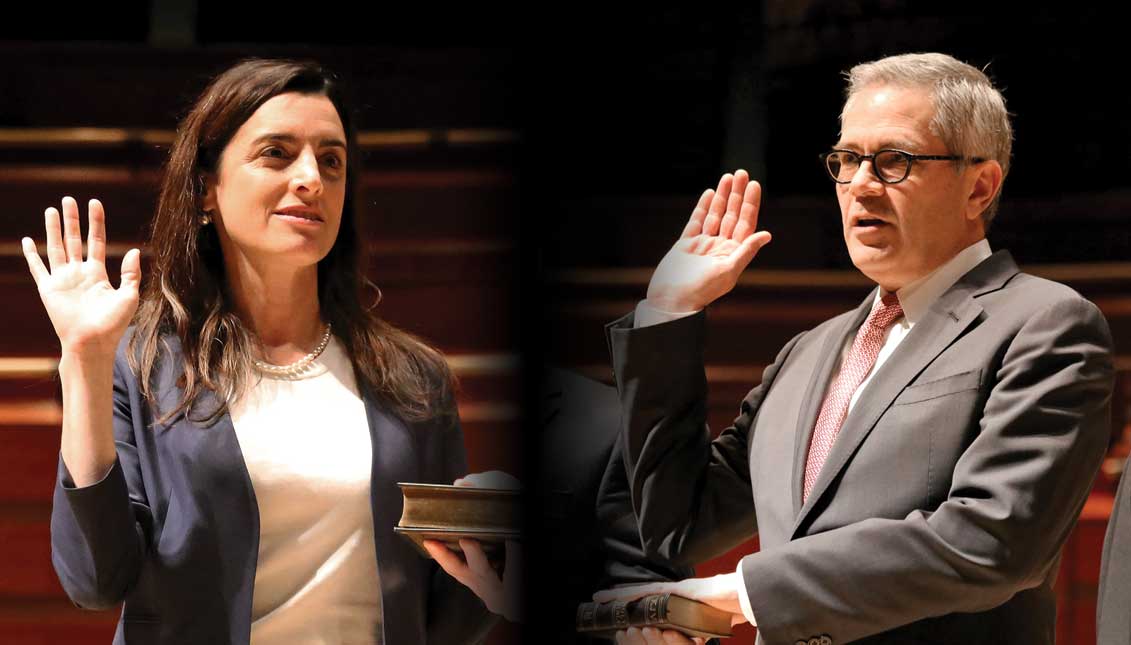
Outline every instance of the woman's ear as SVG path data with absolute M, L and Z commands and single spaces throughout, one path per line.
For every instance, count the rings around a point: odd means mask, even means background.
M 204 173 L 198 177 L 198 186 L 201 191 L 201 211 L 214 214 L 218 209 L 216 191 L 216 184 L 213 173 Z

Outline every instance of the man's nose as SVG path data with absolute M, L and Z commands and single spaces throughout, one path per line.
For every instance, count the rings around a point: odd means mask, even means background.
M 860 163 L 848 186 L 850 194 L 854 196 L 860 196 L 875 195 L 883 192 L 885 185 L 879 179 L 874 170 L 874 164 L 872 160 L 868 159 L 863 159 Z

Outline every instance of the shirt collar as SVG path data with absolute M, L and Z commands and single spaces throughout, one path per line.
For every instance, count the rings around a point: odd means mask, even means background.
M 964 275 L 992 255 L 989 242 L 984 238 L 965 248 L 945 263 L 930 273 L 910 283 L 897 291 L 906 322 L 912 325 L 922 318 L 932 304 Z M 885 292 L 882 288 L 877 290 L 873 305 L 877 306 Z

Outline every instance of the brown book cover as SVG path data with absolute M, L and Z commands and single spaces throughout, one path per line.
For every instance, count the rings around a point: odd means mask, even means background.
M 400 520 L 394 531 L 412 542 L 424 557 L 430 557 L 421 545 L 424 539 L 443 541 L 451 550 L 460 551 L 458 539 L 471 538 L 478 540 L 489 558 L 493 560 L 502 555 L 505 540 L 521 540 L 521 493 L 517 490 L 431 484 L 403 483 L 398 484 L 402 490 L 404 503 Z
M 587 635 L 612 639 L 616 631 L 634 627 L 654 627 L 661 630 L 670 629 L 679 631 L 690 637 L 723 638 L 732 636 L 730 613 L 703 603 L 668 593 L 650 595 L 631 601 L 616 601 L 604 603 L 591 602 L 579 604 L 576 621 L 576 630 Z

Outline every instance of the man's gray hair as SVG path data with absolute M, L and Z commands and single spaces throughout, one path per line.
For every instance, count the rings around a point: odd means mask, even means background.
M 869 87 L 888 85 L 929 90 L 935 110 L 930 126 L 931 133 L 943 140 L 950 154 L 996 160 L 1002 166 L 1003 178 L 1009 171 L 1012 142 L 1012 130 L 1004 98 L 983 72 L 950 56 L 939 53 L 922 53 L 893 56 L 855 66 L 847 74 L 846 109 L 856 93 Z M 981 215 L 987 228 L 996 214 L 1001 190 Z

